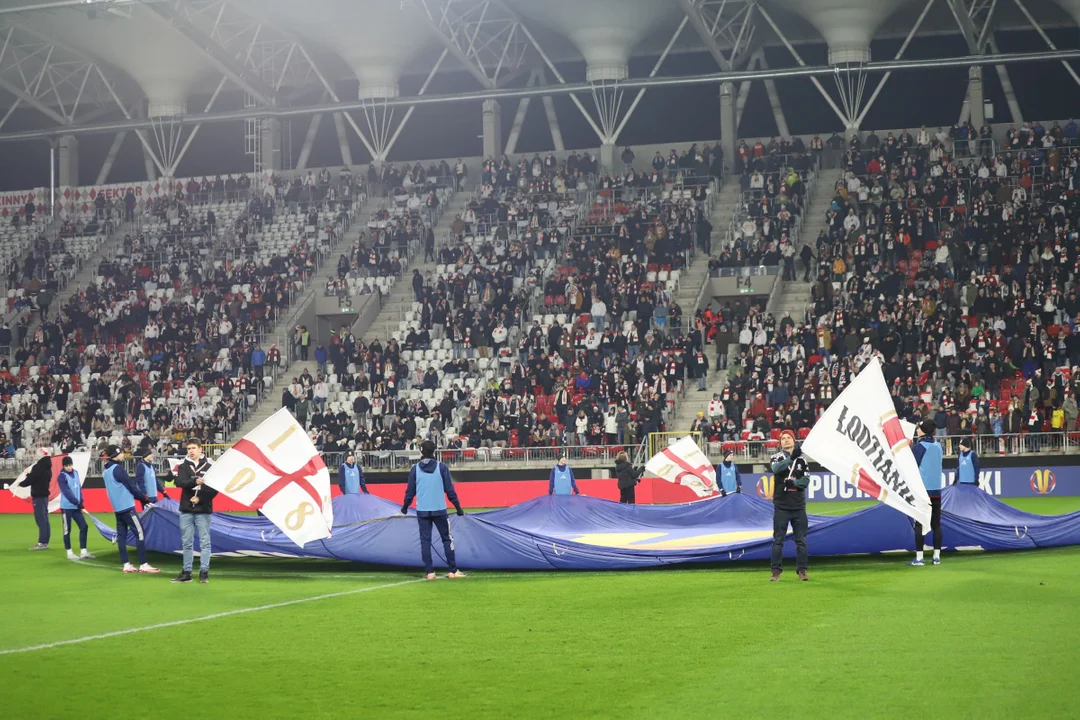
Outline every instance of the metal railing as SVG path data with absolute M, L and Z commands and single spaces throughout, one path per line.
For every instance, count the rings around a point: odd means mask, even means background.
M 547 467 L 554 466 L 562 456 L 566 456 L 570 465 L 603 466 L 613 465 L 619 452 L 627 452 L 629 461 L 635 465 L 642 465 L 648 460 L 646 441 L 617 445 L 579 446 L 495 447 L 443 449 L 436 452 L 436 458 L 454 468 L 483 469 L 487 467 L 503 467 L 507 464 Z M 343 463 L 348 456 L 354 456 L 365 471 L 390 471 L 406 469 L 420 460 L 420 450 L 350 450 L 320 453 L 325 465 L 331 469 L 331 483 L 336 482 L 335 469 Z M 0 459 L 0 473 L 11 476 L 32 465 L 37 458 L 29 455 L 21 459 Z M 169 474 L 170 463 L 181 461 L 185 455 L 167 453 L 161 455 L 155 454 L 154 466 L 158 469 L 159 478 Z M 217 460 L 231 447 L 230 443 L 203 444 L 204 455 L 212 461 Z M 100 476 L 104 465 L 103 459 L 93 457 L 87 470 L 90 476 Z M 126 456 L 120 461 L 132 475 L 135 471 L 136 459 Z
M 1080 452 L 1080 431 L 1054 431 L 1032 433 L 992 435 L 937 436 L 946 457 L 957 457 L 961 440 L 968 440 L 980 456 L 1001 455 L 1039 455 L 1072 454 Z M 780 441 L 771 439 L 711 440 L 703 443 L 706 454 L 713 460 L 721 460 L 726 450 L 733 450 L 740 462 L 763 461 L 775 453 Z

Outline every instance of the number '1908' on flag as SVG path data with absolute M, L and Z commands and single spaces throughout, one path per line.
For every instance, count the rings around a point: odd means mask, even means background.
M 304 430 L 287 409 L 283 408 L 258 426 L 220 457 L 205 477 L 205 483 L 232 499 L 258 510 L 294 542 L 302 547 L 308 542 L 330 537 L 333 520 L 329 473 L 318 452 Z

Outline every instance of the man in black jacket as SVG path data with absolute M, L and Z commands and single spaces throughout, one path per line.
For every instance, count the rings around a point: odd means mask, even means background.
M 773 502 L 774 506 L 774 533 L 771 556 L 771 582 L 779 581 L 782 570 L 783 546 L 789 524 L 797 547 L 796 560 L 797 574 L 800 580 L 807 581 L 808 553 L 806 542 L 808 526 L 805 492 L 809 482 L 808 467 L 801 448 L 796 448 L 794 431 L 784 430 L 780 437 L 781 451 L 771 458 L 771 468 L 774 474 Z
M 32 467 L 27 477 L 19 483 L 19 487 L 30 487 L 34 516 L 39 532 L 38 543 L 28 549 L 34 551 L 48 549 L 51 533 L 48 508 L 53 469 L 49 450 L 45 448 L 38 448 L 38 459 Z
M 620 497 L 619 502 L 625 504 L 635 504 L 635 486 L 640 480 L 643 470 L 634 468 L 630 463 L 626 452 L 621 452 L 616 456 L 615 471 L 617 481 L 617 485 L 620 491 Z
M 200 583 L 208 583 L 211 552 L 210 521 L 213 510 L 213 500 L 218 492 L 204 483 L 204 477 L 212 464 L 204 457 L 201 442 L 193 437 L 186 442 L 187 457 L 177 468 L 175 484 L 182 490 L 179 507 L 183 554 L 183 569 L 172 582 L 185 583 L 192 581 L 194 533 L 198 529 L 200 548 Z

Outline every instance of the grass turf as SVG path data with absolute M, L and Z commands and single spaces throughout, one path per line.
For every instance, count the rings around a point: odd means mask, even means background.
M 113 718 L 119 715 L 288 718 L 359 717 L 531 718 L 902 717 L 912 715 L 951 718 L 1074 717 L 1072 668 L 1080 661 L 1080 547 L 1005 553 L 947 553 L 942 567 L 909 568 L 904 557 L 811 559 L 811 583 L 798 583 L 791 572 L 772 585 L 762 564 L 608 573 L 475 573 L 466 581 L 415 582 L 415 572 L 380 571 L 334 562 L 215 559 L 211 585 L 173 585 L 166 580 L 179 570 L 178 558 L 154 556 L 163 576 L 123 576 L 114 549 L 91 530 L 92 563 L 66 562 L 54 524 L 54 550 L 28 553 L 35 534 L 30 516 L 0 516 L 0 652 L 169 623 L 164 627 L 0 656 L 0 718 Z M 1013 503 L 1029 511 L 1055 514 L 1080 509 L 1080 498 L 1039 498 Z M 811 512 L 856 510 L 866 503 L 818 503 Z M 183 622 L 223 612 L 212 620 Z

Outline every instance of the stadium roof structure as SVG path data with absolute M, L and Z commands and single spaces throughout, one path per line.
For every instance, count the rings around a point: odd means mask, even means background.
M 808 75 L 847 129 L 858 129 L 891 71 L 932 66 L 970 66 L 970 117 L 978 126 L 982 119 L 981 66 L 1015 62 L 1060 60 L 1079 84 L 1080 78 L 1069 62 L 1079 51 L 1057 49 L 1046 30 L 1080 25 L 1080 0 L 0 0 L 0 141 L 65 138 L 85 133 L 136 133 L 160 174 L 171 176 L 202 123 L 244 120 L 255 171 L 276 165 L 275 124 L 282 118 L 331 113 L 354 131 L 374 160 L 385 160 L 412 111 L 394 114 L 394 108 L 445 102 L 484 102 L 484 155 L 502 153 L 499 100 L 569 94 L 603 147 L 612 147 L 649 86 L 713 82 L 721 88 L 723 137 L 734 146 L 734 98 L 752 79 L 765 81 L 782 134 L 787 135 L 773 79 Z M 910 61 L 903 59 L 910 40 L 916 36 L 962 36 L 968 55 Z M 1046 41 L 1046 52 L 1000 55 L 994 33 L 1017 30 L 1035 31 Z M 708 53 L 717 63 L 710 75 L 681 76 L 665 74 L 664 62 L 675 53 Z M 469 73 L 476 90 L 450 94 L 428 93 L 434 78 L 446 72 Z M 895 57 L 872 58 L 870 41 L 883 38 L 905 39 Z M 40 116 L 31 129 L 4 130 L 14 111 L 33 110 Z M 787 67 L 769 67 L 764 49 L 786 48 Z M 649 57 L 653 70 L 646 76 L 631 76 L 631 59 Z M 402 95 L 401 79 L 423 79 L 416 94 Z M 821 44 L 827 45 L 827 64 L 809 65 L 805 57 L 819 57 Z M 584 61 L 585 77 L 566 77 L 567 67 Z M 1016 103 L 1006 74 L 999 71 L 1009 104 Z

